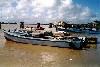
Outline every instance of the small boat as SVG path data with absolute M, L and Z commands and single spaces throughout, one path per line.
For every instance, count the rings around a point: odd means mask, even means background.
M 93 34 L 100 34 L 100 31 L 91 31 L 88 33 Z
M 87 29 L 88 30 L 78 29 L 72 28 L 68 29 L 58 28 L 58 31 L 62 31 L 69 32 L 80 33 L 93 34 L 100 34 L 100 31 L 89 30 Z
M 83 40 L 76 37 L 72 38 L 73 39 L 69 39 L 66 37 L 67 38 L 61 37 L 54 37 L 49 35 L 45 36 L 47 35 L 44 36 L 44 33 L 36 33 L 38 34 L 34 33 L 33 34 L 34 34 L 36 35 L 32 36 L 32 33 L 26 32 L 28 31 L 4 31 L 4 36 L 6 40 L 9 40 L 22 43 L 36 44 L 43 45 L 53 46 L 56 47 L 54 46 L 59 47 L 69 47 L 78 49 L 82 49 L 84 44 Z

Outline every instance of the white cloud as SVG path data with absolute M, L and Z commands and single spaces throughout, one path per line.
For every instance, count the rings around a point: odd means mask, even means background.
M 55 0 L 34 0 L 32 3 L 33 6 L 38 7 L 48 7 L 46 8 L 50 7 L 53 7 L 55 4 Z
M 8 19 L 11 19 L 12 18 L 16 20 L 17 19 L 29 22 L 44 22 L 44 23 L 48 22 L 52 22 L 58 20 L 63 20 L 68 21 L 79 22 L 84 21 L 86 22 L 90 20 L 92 15 L 91 11 L 88 7 L 84 7 L 78 4 L 73 3 L 73 0 L 6 0 L 1 2 L 1 0 L 0 0 L 1 4 L 0 2 L 0 13 L 1 13 L 3 18 L 8 17 Z

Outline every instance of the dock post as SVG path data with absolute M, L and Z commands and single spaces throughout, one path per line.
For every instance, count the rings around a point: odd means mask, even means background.
M 49 28 L 52 28 L 52 25 L 54 24 L 50 23 L 49 24 Z
M 1 21 L 0 23 L 0 30 L 1 28 Z
M 37 28 L 40 28 L 40 23 L 37 23 Z
M 24 29 L 24 22 L 20 22 L 20 28 Z

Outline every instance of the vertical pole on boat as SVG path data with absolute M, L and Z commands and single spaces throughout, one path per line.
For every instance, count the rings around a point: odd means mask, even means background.
M 20 28 L 23 29 L 24 27 L 24 22 L 20 22 Z
M 1 21 L 0 23 L 0 30 L 1 28 Z

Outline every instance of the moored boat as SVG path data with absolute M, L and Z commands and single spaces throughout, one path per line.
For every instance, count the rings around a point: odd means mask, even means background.
M 28 43 L 33 44 L 46 45 L 50 46 L 63 47 L 69 47 L 73 48 L 82 49 L 84 44 L 83 40 L 78 38 L 77 37 L 72 39 L 68 39 L 66 36 L 66 38 L 62 37 L 57 37 L 49 36 L 45 36 L 44 33 L 39 33 L 33 36 L 32 37 L 32 33 L 28 33 L 24 31 L 25 32 L 21 31 L 22 32 L 19 31 L 15 32 L 17 31 L 10 32 L 12 31 L 4 31 L 4 37 L 8 40 L 9 40 L 22 43 Z

